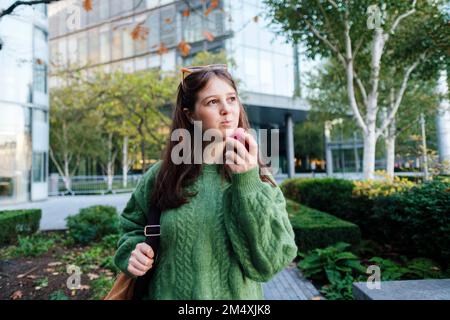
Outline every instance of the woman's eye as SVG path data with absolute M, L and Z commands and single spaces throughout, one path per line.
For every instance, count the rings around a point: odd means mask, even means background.
M 207 103 L 208 105 L 212 103 L 214 104 L 217 103 L 218 100 L 216 99 L 214 99 L 212 100 Z
M 234 102 L 236 99 L 236 97 L 230 97 L 230 100 Z

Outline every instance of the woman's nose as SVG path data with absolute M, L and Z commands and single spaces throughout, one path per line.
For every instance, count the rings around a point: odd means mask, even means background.
M 222 105 L 221 110 L 222 113 L 229 113 L 231 110 L 231 105 L 227 103 L 229 102 L 225 101 L 220 105 Z

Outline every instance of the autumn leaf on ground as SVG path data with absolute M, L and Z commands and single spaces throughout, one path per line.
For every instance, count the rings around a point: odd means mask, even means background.
M 141 24 L 137 24 L 133 29 L 131 33 L 131 36 L 133 40 L 146 40 L 148 36 L 149 32 L 149 28 Z
M 88 273 L 87 275 L 89 279 L 90 280 L 94 280 L 99 278 L 99 275 L 97 274 L 92 273 Z
M 62 262 L 50 262 L 52 263 L 48 263 L 49 268 L 50 267 L 59 266 L 63 264 Z
M 85 10 L 86 11 L 91 11 L 93 7 L 92 6 L 92 0 L 83 0 L 83 7 Z
M 189 55 L 191 48 L 191 47 L 187 42 L 183 41 L 181 41 L 178 46 L 179 49 L 181 53 L 181 55 L 185 57 L 185 56 Z
M 212 33 L 208 31 L 204 31 L 203 34 L 206 40 L 210 41 L 210 42 L 214 40 L 215 38 L 215 37 Z
M 22 291 L 18 290 L 19 291 L 16 291 L 12 294 L 10 298 L 13 300 L 21 299 L 23 296 L 23 295 Z
M 170 18 L 166 18 L 165 21 L 166 24 L 168 24 L 172 23 L 172 19 Z

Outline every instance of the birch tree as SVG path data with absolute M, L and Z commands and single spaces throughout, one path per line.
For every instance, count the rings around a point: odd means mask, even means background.
M 294 42 L 305 42 L 308 56 L 313 57 L 317 55 L 336 58 L 345 74 L 347 97 L 354 119 L 362 131 L 364 140 L 363 169 L 364 178 L 369 179 L 374 177 L 376 141 L 392 123 L 400 105 L 412 74 L 419 68 L 431 63 L 435 66 L 448 63 L 448 37 L 447 18 L 441 9 L 445 1 L 380 1 L 376 2 L 361 0 L 356 1 L 348 0 L 265 0 L 269 7 L 268 16 L 273 19 L 274 26 L 278 28 L 278 32 L 286 35 Z M 378 125 L 380 107 L 379 103 L 380 73 L 384 65 L 396 61 L 394 57 L 402 57 L 402 80 L 400 86 L 394 90 L 394 104 L 383 122 Z M 360 60 L 367 61 L 367 65 L 361 69 L 356 68 Z M 413 31 L 417 33 L 414 39 L 410 37 Z M 401 41 L 408 38 L 409 42 Z M 392 45 L 396 40 L 398 45 Z M 365 72 L 367 76 L 361 76 Z

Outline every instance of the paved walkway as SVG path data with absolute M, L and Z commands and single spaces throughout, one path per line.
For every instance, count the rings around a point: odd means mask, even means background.
M 324 298 L 317 290 L 310 281 L 303 276 L 300 270 L 296 267 L 295 263 L 290 263 L 292 264 L 280 272 L 270 281 L 263 284 L 264 296 L 266 300 L 324 300 Z

